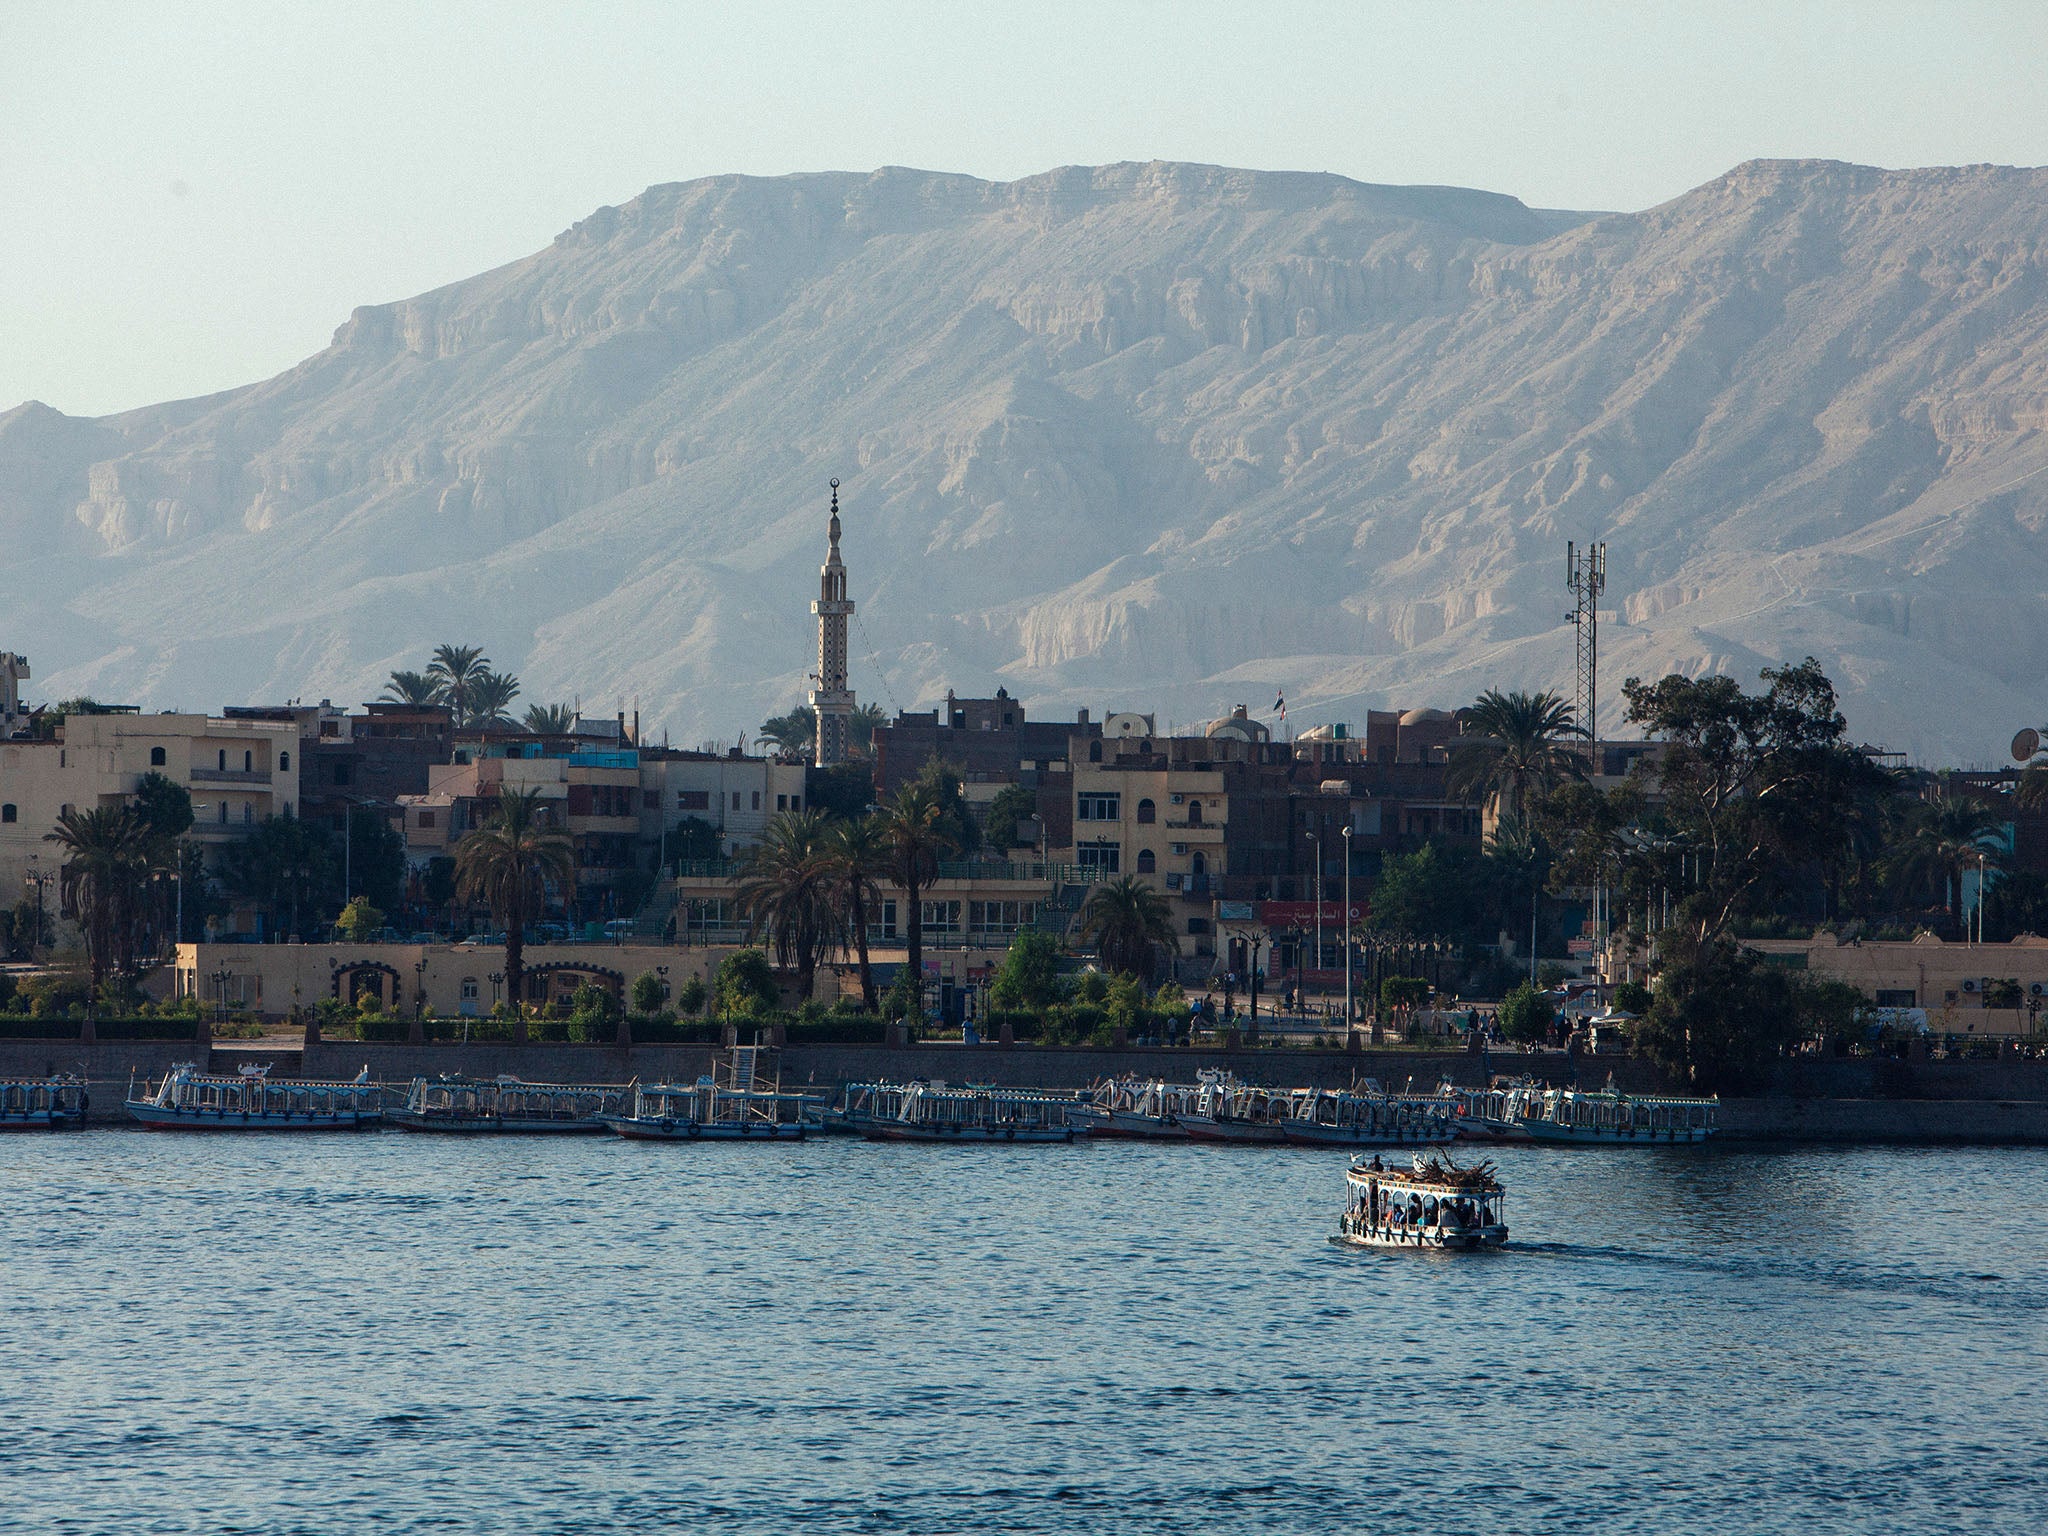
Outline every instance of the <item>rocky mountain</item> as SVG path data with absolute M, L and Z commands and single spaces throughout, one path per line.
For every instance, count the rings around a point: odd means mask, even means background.
M 530 698 L 632 708 L 682 742 L 732 735 L 803 694 L 829 475 L 842 477 L 858 693 L 887 707 L 1004 684 L 1037 707 L 1146 707 L 1181 725 L 1286 691 L 1295 725 L 1397 703 L 1461 704 L 1487 684 L 1570 687 L 1564 541 L 1607 539 L 1606 699 L 1626 673 L 1733 671 L 1815 653 L 1842 683 L 1853 731 L 1930 760 L 1992 760 L 2018 725 L 2042 722 L 2048 551 L 2048 172 L 1981 167 L 1896 172 L 1800 161 L 1751 164 L 1643 214 L 1555 215 L 1486 193 L 1166 164 L 1074 168 L 1008 184 L 903 170 L 665 185 L 588 218 L 527 259 L 405 302 L 357 310 L 323 352 L 275 379 L 216 396 L 83 421 L 29 403 L 0 418 L 0 643 L 33 657 L 39 690 L 192 706 L 297 695 L 362 700 L 438 640 L 479 640 Z

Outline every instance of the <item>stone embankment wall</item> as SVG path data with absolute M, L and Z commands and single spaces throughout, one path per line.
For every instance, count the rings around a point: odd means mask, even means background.
M 2048 1062 L 1926 1062 L 1817 1060 L 1784 1063 L 1767 1095 L 1724 1100 L 1721 1122 L 1729 1139 L 1861 1142 L 2048 1143 Z M 1375 1077 L 1388 1090 L 1428 1090 L 1447 1075 L 1466 1085 L 1483 1081 L 1481 1058 L 1461 1053 L 999 1047 L 814 1045 L 788 1047 L 779 1063 L 784 1084 L 834 1089 L 849 1080 L 921 1078 L 1072 1090 L 1106 1076 L 1160 1077 L 1189 1082 L 1201 1068 L 1225 1068 L 1243 1079 L 1278 1086 L 1346 1086 L 1359 1077 Z M 421 1046 L 336 1042 L 270 1053 L 258 1045 L 226 1042 L 212 1053 L 216 1071 L 242 1059 L 272 1054 L 279 1075 L 348 1079 L 367 1065 L 373 1078 L 397 1086 L 418 1075 L 516 1076 L 537 1081 L 588 1082 L 692 1080 L 709 1071 L 718 1053 L 712 1047 L 469 1044 Z M 91 1081 L 95 1121 L 122 1123 L 121 1100 L 130 1078 L 158 1077 L 176 1063 L 198 1059 L 202 1048 L 191 1042 L 103 1042 L 56 1041 L 0 1041 L 0 1077 L 75 1072 Z M 1579 1082 L 1650 1094 L 1666 1087 L 1644 1062 L 1601 1058 L 1580 1063 Z M 1558 1052 L 1491 1057 L 1492 1069 L 1567 1083 L 1571 1067 Z

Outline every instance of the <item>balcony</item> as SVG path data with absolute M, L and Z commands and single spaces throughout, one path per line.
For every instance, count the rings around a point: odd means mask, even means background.
M 270 770 L 223 770 L 215 768 L 195 768 L 191 770 L 190 779 L 193 784 L 224 785 L 268 785 L 273 781 Z

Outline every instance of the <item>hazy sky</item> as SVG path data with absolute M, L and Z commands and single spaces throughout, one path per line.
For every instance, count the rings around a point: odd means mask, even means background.
M 355 305 L 397 299 L 523 256 L 596 207 L 629 199 L 650 184 L 718 173 L 917 166 L 1009 179 L 1063 164 L 1165 158 L 1485 187 L 1548 206 L 1631 209 L 1654 205 L 1752 156 L 1831 157 L 1885 165 L 2048 162 L 2048 3 L 1560 3 L 1122 4 L 595 4 L 189 4 L 0 0 L 0 410 L 28 397 L 86 415 L 226 388 L 275 373 L 322 347 Z

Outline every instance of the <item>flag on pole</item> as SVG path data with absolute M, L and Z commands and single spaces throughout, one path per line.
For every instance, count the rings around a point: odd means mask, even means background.
M 1277 694 L 1274 709 L 1280 721 L 1284 722 L 1286 717 L 1286 709 L 1284 697 L 1284 689 Z

